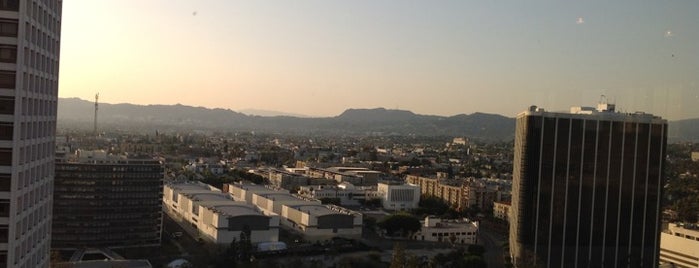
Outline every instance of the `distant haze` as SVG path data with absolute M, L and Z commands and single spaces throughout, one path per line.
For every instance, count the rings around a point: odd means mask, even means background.
M 146 1 L 90 0 L 72 0 L 63 2 L 59 96 L 92 100 L 96 92 L 106 103 L 181 104 L 237 110 L 247 108 L 312 116 L 335 116 L 350 108 L 384 107 L 445 116 L 478 112 L 502 114 L 512 118 L 531 104 L 551 110 L 567 110 L 570 105 L 594 106 L 602 94 L 614 101 L 619 109 L 630 112 L 645 111 L 673 120 L 699 117 L 699 1 L 521 1 L 515 0 L 493 1 L 264 1 L 205 0 L 189 1 L 153 0 Z
M 477 113 L 456 115 L 447 117 L 441 116 L 416 114 L 410 111 L 380 108 L 368 109 L 349 109 L 336 116 L 331 117 L 303 118 L 287 116 L 251 116 L 225 109 L 212 109 L 182 105 L 157 105 L 111 104 L 101 103 L 99 110 L 98 130 L 105 131 L 113 130 L 146 133 L 152 133 L 157 130 L 168 132 L 217 131 L 256 131 L 270 133 L 343 136 L 348 135 L 408 135 L 431 136 L 463 136 L 481 140 L 504 141 L 513 139 L 515 122 L 513 118 L 495 114 Z M 74 98 L 59 98 L 58 113 L 58 129 L 92 129 L 94 103 Z M 671 141 L 699 141 L 699 118 L 669 122 L 669 136 Z

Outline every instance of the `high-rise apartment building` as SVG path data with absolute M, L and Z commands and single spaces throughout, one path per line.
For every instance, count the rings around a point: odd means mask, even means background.
M 663 182 L 663 171 L 667 132 L 667 121 L 649 114 L 639 113 L 628 114 L 615 112 L 612 104 L 600 103 L 596 109 L 588 107 L 572 107 L 570 113 L 547 112 L 534 106 L 518 115 L 516 122 L 515 151 L 512 207 L 510 223 L 510 252 L 516 267 L 656 267 L 658 263 L 660 222 L 659 214 Z
M 0 0 L 0 267 L 48 267 L 50 247 L 51 207 L 54 159 L 54 141 L 55 137 L 61 15 L 62 0 Z

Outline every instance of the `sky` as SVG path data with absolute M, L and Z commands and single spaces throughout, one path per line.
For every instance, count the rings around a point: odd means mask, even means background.
M 512 117 L 533 104 L 551 110 L 566 110 L 571 106 L 594 106 L 603 94 L 625 112 L 645 111 L 673 120 L 699 117 L 699 0 L 542 1 L 538 0 L 460 1 L 326 1 L 150 0 L 146 1 L 100 0 L 64 0 L 63 4 L 59 96 L 93 100 L 96 92 L 104 103 L 179 104 L 238 110 L 250 108 L 316 116 L 334 116 L 349 108 L 384 108 L 410 110 L 419 114 L 442 115 L 470 114 L 476 112 L 494 113 Z

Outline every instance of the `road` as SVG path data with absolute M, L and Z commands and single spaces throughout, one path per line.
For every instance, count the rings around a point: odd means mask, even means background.
M 478 244 L 484 246 L 486 251 L 484 255 L 484 258 L 487 263 L 489 268 L 500 268 L 504 267 L 503 250 L 502 244 L 506 242 L 506 238 L 501 235 L 494 232 L 486 228 L 480 228 L 478 234 Z

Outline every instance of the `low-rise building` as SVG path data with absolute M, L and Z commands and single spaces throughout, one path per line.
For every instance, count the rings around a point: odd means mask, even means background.
M 494 202 L 493 205 L 493 216 L 496 218 L 510 222 L 509 221 L 509 212 L 511 208 L 511 203 L 509 202 Z
M 469 219 L 451 220 L 446 220 L 428 216 L 421 223 L 421 229 L 412 236 L 413 240 L 440 242 L 445 242 L 457 244 L 477 244 L 477 236 L 479 227 L 478 222 L 467 220 Z
M 366 186 L 356 186 L 350 183 L 345 182 L 337 185 L 318 185 L 304 186 L 300 187 L 298 194 L 303 197 L 314 199 L 322 199 L 326 198 L 335 199 L 335 198 L 339 200 L 341 205 L 345 206 L 356 206 L 360 204 L 359 201 L 377 198 L 381 198 L 377 191 L 376 187 Z
M 271 184 L 275 187 L 284 189 L 291 190 L 304 186 L 309 185 L 309 178 L 305 176 L 298 173 L 290 172 L 283 170 L 274 169 L 270 169 L 268 173 L 268 178 Z
M 485 179 L 465 178 L 448 179 L 444 174 L 439 174 L 435 177 L 428 177 L 409 175 L 406 178 L 406 182 L 410 184 L 418 185 L 422 195 L 437 197 L 458 210 L 462 210 L 474 207 L 483 210 L 492 210 L 493 202 L 501 200 L 505 195 L 501 193 L 499 186 L 494 185 L 490 185 L 483 180 Z
M 286 191 L 281 191 L 254 184 L 224 184 L 224 192 L 228 192 L 237 200 L 244 201 L 257 207 L 266 214 L 274 214 L 280 217 L 281 226 L 302 233 L 305 239 L 313 241 L 327 240 L 333 237 L 360 238 L 362 233 L 362 214 L 357 212 L 332 205 L 325 205 L 316 199 L 304 198 L 297 195 L 293 195 Z
M 381 198 L 383 207 L 389 210 L 407 210 L 417 208 L 420 200 L 420 187 L 416 185 L 406 184 L 400 184 L 378 183 L 377 190 L 379 197 Z
M 331 167 L 323 169 L 321 168 L 315 168 L 309 167 L 307 173 L 310 178 L 323 178 L 337 181 L 338 183 L 347 182 L 352 184 L 361 186 L 376 185 L 382 173 L 377 171 L 371 170 L 367 168 L 355 167 Z
M 660 251 L 660 262 L 666 264 L 673 264 L 674 267 L 691 268 L 695 268 L 699 267 L 699 225 L 685 225 L 672 223 L 668 225 L 668 229 L 661 232 Z
M 241 201 L 236 201 L 228 194 L 212 186 L 198 182 L 194 183 L 172 183 L 164 185 L 163 202 L 167 213 L 174 219 L 187 227 L 195 228 L 199 236 L 213 243 L 226 245 L 240 238 L 241 232 L 250 231 L 250 239 L 252 243 L 278 241 L 280 219 L 275 213 L 265 213 L 255 206 Z

